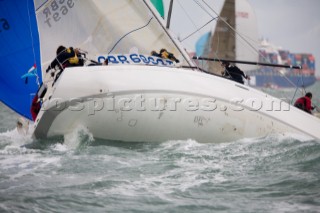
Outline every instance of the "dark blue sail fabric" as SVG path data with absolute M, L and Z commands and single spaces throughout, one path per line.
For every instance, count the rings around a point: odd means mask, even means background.
M 19 114 L 31 120 L 31 115 L 30 108 L 32 100 L 38 88 L 35 75 L 35 70 L 26 75 L 31 68 L 36 65 L 40 83 L 41 81 L 40 54 L 39 37 L 36 20 L 35 10 L 33 0 L 0 0 L 0 101 L 1 101 Z M 29 77 L 25 78 L 22 78 L 24 75 Z

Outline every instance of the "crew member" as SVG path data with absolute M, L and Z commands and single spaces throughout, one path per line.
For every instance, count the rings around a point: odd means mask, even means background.
M 305 96 L 303 97 L 298 98 L 295 103 L 294 106 L 308 113 L 312 114 L 312 110 L 315 108 L 312 106 L 311 98 L 312 100 L 312 94 L 311 92 L 307 92 Z
M 160 57 L 164 59 L 168 59 L 177 62 L 175 63 L 179 63 L 179 61 L 174 55 L 174 54 L 169 52 L 165 49 L 161 49 L 160 52 Z
M 151 50 L 151 55 L 157 57 L 161 58 L 161 54 L 160 54 L 153 50 L 152 52 Z
M 244 74 L 245 73 L 236 66 L 231 66 L 229 62 L 223 62 L 222 61 L 221 66 L 225 68 L 223 72 L 222 71 L 222 76 L 229 78 L 239 83 L 244 84 L 244 82 L 243 78 L 250 80 L 250 77 Z
M 31 112 L 31 113 L 33 121 L 35 121 L 38 114 L 41 108 L 41 105 L 38 95 L 36 94 L 33 99 L 32 101 L 31 110 L 30 108 Z
M 72 66 L 83 66 L 84 62 L 83 59 L 80 58 L 80 53 L 78 49 L 73 49 L 72 47 L 68 48 L 67 48 L 63 46 L 59 46 L 56 51 L 56 57 L 51 63 L 47 69 L 46 72 L 47 72 L 51 69 L 53 69 L 57 67 L 61 70 L 60 71 L 64 70 L 64 68 Z

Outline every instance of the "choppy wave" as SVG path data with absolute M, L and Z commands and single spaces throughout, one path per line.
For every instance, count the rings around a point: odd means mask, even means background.
M 56 138 L 48 140 L 35 140 L 29 135 L 20 135 L 15 127 L 16 123 L 15 115 L 0 108 L 0 117 L 3 121 L 0 125 L 0 212 L 320 212 L 320 141 L 314 140 L 302 135 L 292 134 L 275 134 L 260 138 L 248 138 L 228 143 L 214 144 L 202 144 L 193 140 L 167 141 L 160 143 L 121 143 L 113 141 L 94 140 L 86 128 L 80 128 L 62 138 Z M 319 91 L 319 83 L 313 93 Z
M 0 134 L 0 195 L 1 199 L 0 206 L 1 210 L 24 211 L 31 209 L 38 211 L 63 211 L 71 209 L 78 212 L 98 211 L 117 212 L 131 211 L 148 212 L 210 212 L 215 211 L 238 212 L 314 212 L 320 210 L 319 178 L 320 164 L 320 142 L 295 135 L 270 135 L 263 138 L 245 139 L 229 143 L 215 144 L 202 144 L 192 140 L 176 141 L 170 141 L 159 143 L 121 143 L 114 141 L 93 140 L 91 134 L 80 128 L 63 139 L 48 142 L 45 147 L 27 148 L 26 144 L 37 143 L 31 139 L 21 139 L 16 130 Z

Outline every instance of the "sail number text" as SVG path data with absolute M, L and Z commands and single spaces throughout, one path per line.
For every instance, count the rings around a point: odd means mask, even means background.
M 9 30 L 10 28 L 10 26 L 7 20 L 3 18 L 0 18 L 0 32 L 3 30 Z
M 75 5 L 74 0 L 53 0 L 43 11 L 44 16 L 45 14 L 45 20 L 44 22 L 50 27 L 52 27 L 53 24 L 61 20 L 61 18 L 69 13 L 70 9 L 72 9 L 74 6 Z

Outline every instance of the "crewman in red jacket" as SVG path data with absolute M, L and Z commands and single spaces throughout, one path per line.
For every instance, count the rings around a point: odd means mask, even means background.
M 311 100 L 312 98 L 312 94 L 313 93 L 309 92 L 303 97 L 299 97 L 301 98 L 297 99 L 294 105 L 296 107 L 302 110 L 303 110 L 308 113 L 312 114 L 312 110 L 315 108 L 312 106 Z

